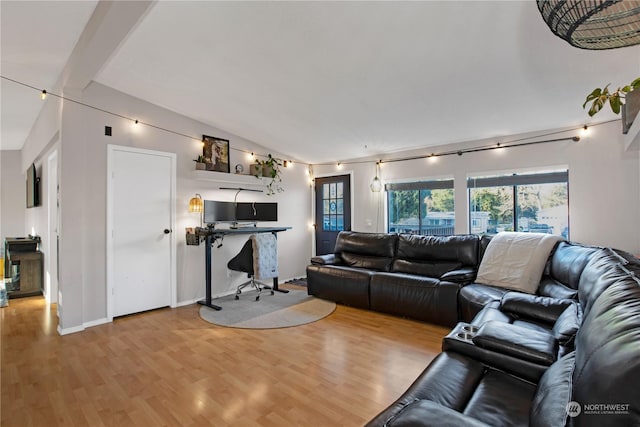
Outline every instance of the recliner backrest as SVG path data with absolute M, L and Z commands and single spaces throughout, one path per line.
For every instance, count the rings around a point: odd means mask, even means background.
M 569 353 L 552 364 L 541 377 L 535 392 L 530 411 L 530 427 L 565 426 L 568 417 L 567 406 L 571 400 L 572 386 L 572 374 L 575 363 L 575 357 L 574 353 Z
M 577 289 L 582 272 L 589 261 L 598 248 L 584 246 L 566 242 L 560 242 L 552 256 L 550 270 L 551 276 L 563 284 L 573 289 Z
M 474 266 L 478 266 L 478 255 L 479 239 L 477 235 L 464 235 L 432 236 L 401 234 L 398 241 L 397 258 L 409 260 L 439 262 L 457 262 L 463 265 Z
M 448 272 L 463 267 L 477 268 L 477 259 L 479 240 L 477 236 L 471 235 L 431 236 L 403 234 L 399 236 L 398 243 L 397 256 L 393 263 L 392 271 L 397 272 L 422 275 L 432 277 L 439 277 Z
M 583 308 L 583 313 L 586 318 L 592 305 L 602 292 L 619 279 L 621 274 L 621 268 L 618 256 L 609 248 L 605 248 L 597 251 L 586 266 L 581 276 L 578 288 L 578 299 Z
M 564 241 L 559 243 L 553 252 L 547 264 L 538 292 L 540 295 L 558 298 L 570 298 L 575 299 L 577 296 L 577 291 L 581 275 L 586 265 L 599 248 L 585 246 Z
M 341 231 L 338 235 L 334 252 L 338 256 L 340 256 L 345 265 L 376 270 L 383 271 L 389 271 L 396 252 L 398 238 L 398 234 L 376 233 L 366 233 L 347 231 Z
M 640 280 L 617 263 L 608 264 L 609 271 L 605 282 L 608 284 L 593 301 L 576 336 L 576 362 L 573 377 L 573 393 L 572 400 L 581 405 L 582 413 L 573 419 L 574 426 L 640 425 L 640 395 L 637 390 L 640 379 L 640 304 Z M 584 414 L 588 410 L 605 411 L 613 409 L 603 409 L 605 405 L 615 405 L 615 409 L 618 413 L 603 416 Z M 591 291 L 595 291 L 599 288 L 595 286 Z

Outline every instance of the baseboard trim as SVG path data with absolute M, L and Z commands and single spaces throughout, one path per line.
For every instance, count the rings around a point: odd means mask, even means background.
M 59 324 L 57 328 L 58 333 L 62 336 L 66 335 L 83 331 L 85 329 L 83 325 L 73 327 L 69 328 L 65 328 L 63 329 Z
M 179 307 L 181 307 L 189 305 L 194 304 L 198 301 L 204 298 L 205 297 L 200 297 L 202 298 L 198 298 L 191 300 L 189 300 L 181 301 L 176 304 L 176 308 Z
M 100 325 L 107 323 L 111 323 L 110 322 L 108 318 L 101 318 L 103 319 L 98 319 L 88 322 L 83 323 L 84 328 L 88 328 Z

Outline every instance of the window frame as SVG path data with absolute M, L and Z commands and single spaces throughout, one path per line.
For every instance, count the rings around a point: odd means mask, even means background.
M 390 226 L 391 216 L 389 211 L 391 206 L 390 199 L 392 191 L 418 191 L 418 235 L 422 235 L 420 233 L 424 226 L 428 226 L 427 222 L 423 223 L 423 220 L 420 214 L 423 210 L 424 202 L 420 197 L 420 192 L 427 190 L 431 191 L 436 190 L 450 189 L 454 191 L 454 205 L 455 203 L 455 187 L 454 178 L 446 178 L 442 179 L 438 179 L 402 182 L 386 183 L 384 187 L 386 195 L 386 231 L 389 232 Z M 454 208 L 453 227 L 455 231 L 455 210 Z
M 567 238 L 569 238 L 571 228 L 570 225 L 570 209 L 569 170 L 560 171 L 533 173 L 514 173 L 510 175 L 467 177 L 468 226 L 469 233 L 473 230 L 472 223 L 472 205 L 471 190 L 483 188 L 502 187 L 511 187 L 512 191 L 513 207 L 513 215 L 512 224 L 514 230 L 518 230 L 518 186 L 565 183 L 567 187 Z

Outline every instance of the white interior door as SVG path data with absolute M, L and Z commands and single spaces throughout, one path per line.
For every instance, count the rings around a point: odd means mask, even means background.
M 109 174 L 108 221 L 110 225 L 107 236 L 110 241 L 108 268 L 111 272 L 108 278 L 108 286 L 111 290 L 110 318 L 175 304 L 175 255 L 173 234 L 175 195 L 175 154 L 133 149 L 123 147 L 109 146 Z

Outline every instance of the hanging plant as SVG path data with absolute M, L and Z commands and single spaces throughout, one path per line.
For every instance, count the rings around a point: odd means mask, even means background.
M 281 160 L 274 157 L 269 153 L 265 160 L 256 159 L 255 162 L 254 176 L 258 178 L 265 177 L 263 178 L 271 179 L 267 185 L 267 195 L 273 195 L 285 191 L 280 185 L 282 180 L 280 176 L 281 172 L 280 168 L 283 164 Z

